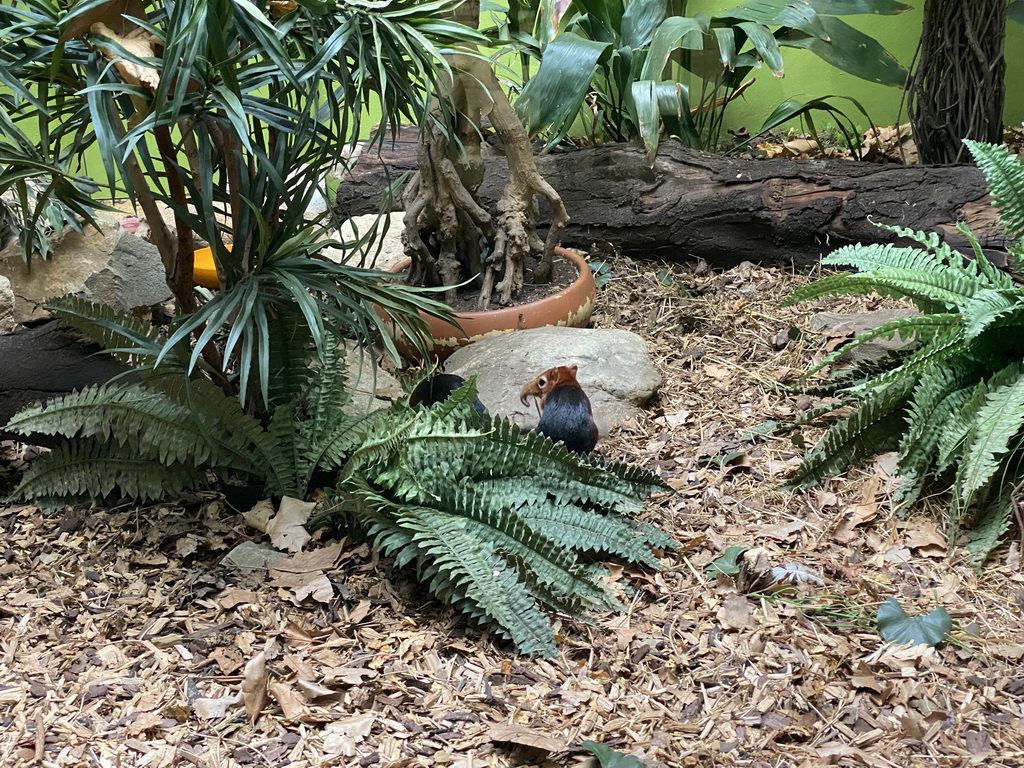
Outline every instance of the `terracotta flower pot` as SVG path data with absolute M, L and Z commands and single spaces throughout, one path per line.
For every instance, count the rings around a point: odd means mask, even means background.
M 576 267 L 579 276 L 567 287 L 541 299 L 523 304 L 492 310 L 456 313 L 459 327 L 428 316 L 423 316 L 434 340 L 432 354 L 442 361 L 458 348 L 485 338 L 518 330 L 551 326 L 585 327 L 588 322 L 595 304 L 596 287 L 591 269 L 583 257 L 572 251 L 558 247 L 555 253 Z M 396 344 L 403 355 L 415 359 L 419 354 L 403 339 L 396 339 Z M 408 267 L 410 261 L 406 260 L 391 269 L 397 273 Z

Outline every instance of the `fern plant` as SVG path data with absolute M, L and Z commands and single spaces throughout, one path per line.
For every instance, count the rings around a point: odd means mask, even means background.
M 650 549 L 675 547 L 672 537 L 636 519 L 643 497 L 664 486 L 655 475 L 626 464 L 577 455 L 533 432 L 524 434 L 507 420 L 479 415 L 473 407 L 476 386 L 470 381 L 445 402 L 428 408 L 399 405 L 379 411 L 354 427 L 334 448 L 346 454 L 331 495 L 337 503 L 314 520 L 314 524 L 355 524 L 385 553 L 395 555 L 398 565 L 412 564 L 431 593 L 513 642 L 520 652 L 553 656 L 557 650 L 544 607 L 581 619 L 588 610 L 619 607 L 598 581 L 604 570 L 594 566 L 596 557 L 609 557 L 657 568 L 658 564 Z
M 158 500 L 200 485 L 211 475 L 248 479 L 263 485 L 269 495 L 303 497 L 328 447 L 359 419 L 344 414 L 348 396 L 344 378 L 344 356 L 338 342 L 316 345 L 302 319 L 282 313 L 268 330 L 268 364 L 278 374 L 270 381 L 267 411 L 260 416 L 247 412 L 231 390 L 225 392 L 200 370 L 186 374 L 193 348 L 185 340 L 169 346 L 162 332 L 145 322 L 102 305 L 71 297 L 50 302 L 49 310 L 124 361 L 135 364 L 130 376 L 29 406 L 11 419 L 6 428 L 25 435 L 42 434 L 66 438 L 57 448 L 32 463 L 15 491 L 15 496 L 44 504 L 121 496 L 142 500 Z
M 922 314 L 884 323 L 830 354 L 804 376 L 811 376 L 856 347 L 876 339 L 898 336 L 909 343 L 901 352 L 834 373 L 829 383 L 805 388 L 837 397 L 829 412 L 851 405 L 851 415 L 833 424 L 809 453 L 788 486 L 809 487 L 864 457 L 891 450 L 898 450 L 898 469 L 903 478 L 897 497 L 906 504 L 916 502 L 929 482 L 952 491 L 947 533 L 952 544 L 966 531 L 971 561 L 980 565 L 1010 527 L 1014 502 L 1024 486 L 1024 292 L 1011 277 L 989 263 L 973 233 L 963 224 L 960 229 L 973 248 L 970 260 L 932 234 L 891 227 L 884 228 L 917 244 L 909 247 L 875 244 L 845 246 L 823 259 L 823 264 L 856 268 L 859 272 L 834 274 L 799 289 L 785 299 L 785 305 L 829 295 L 861 293 L 911 299 Z M 1024 233 L 1024 166 L 1004 148 L 971 141 L 964 141 L 985 177 L 1008 239 Z M 1024 250 L 1019 243 L 1009 249 L 1012 264 Z
M 344 360 L 337 343 L 315 345 L 303 320 L 281 315 L 271 327 L 269 409 L 260 419 L 245 412 L 237 399 L 200 374 L 185 376 L 192 350 L 186 341 L 168 347 L 161 332 L 135 318 L 79 299 L 53 301 L 50 309 L 127 362 L 143 363 L 163 354 L 160 365 L 137 365 L 132 378 L 89 388 L 22 410 L 7 426 L 14 432 L 63 436 L 62 444 L 30 465 L 14 496 L 50 504 L 116 496 L 158 500 L 200 485 L 211 475 L 240 477 L 265 484 L 267 495 L 305 497 L 314 479 L 327 484 L 327 508 L 313 525 L 346 523 L 402 565 L 413 564 L 432 593 L 511 640 L 522 652 L 554 655 L 554 640 L 544 607 L 580 618 L 590 609 L 616 607 L 600 583 L 593 559 L 602 555 L 657 568 L 651 548 L 672 548 L 673 539 L 634 518 L 645 495 L 663 486 L 656 476 L 629 465 L 576 456 L 541 435 L 525 434 L 505 420 L 479 416 L 473 405 L 476 387 L 471 381 L 444 403 L 427 409 L 402 402 L 370 414 L 348 415 Z

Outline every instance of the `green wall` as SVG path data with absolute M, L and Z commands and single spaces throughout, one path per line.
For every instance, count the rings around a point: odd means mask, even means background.
M 778 79 L 765 69 L 751 73 L 756 82 L 744 95 L 730 106 L 726 114 L 726 126 L 733 128 L 743 125 L 753 132 L 757 131 L 776 105 L 789 97 L 805 100 L 828 95 L 851 96 L 862 103 L 876 125 L 891 125 L 896 122 L 903 90 L 865 81 L 837 70 L 807 51 L 784 48 L 785 76 Z M 906 67 L 910 67 L 920 34 L 924 0 L 910 1 L 914 9 L 894 16 L 850 15 L 842 19 L 876 39 Z M 1007 93 L 1004 122 L 1011 124 L 1024 122 L 1024 26 L 1008 20 L 1005 54 L 1007 66 Z M 737 5 L 741 0 L 689 0 L 686 13 L 715 13 Z M 839 106 L 861 127 L 866 121 L 853 106 L 839 102 Z M 905 105 L 899 122 L 908 122 Z

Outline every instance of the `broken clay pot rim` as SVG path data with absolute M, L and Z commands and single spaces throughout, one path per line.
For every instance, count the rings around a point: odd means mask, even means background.
M 597 292 L 592 271 L 583 256 L 569 249 L 557 246 L 554 252 L 577 268 L 577 277 L 570 285 L 542 298 L 522 304 L 491 310 L 460 312 L 455 313 L 458 326 L 421 313 L 434 340 L 432 354 L 442 361 L 458 348 L 482 339 L 514 331 L 550 326 L 586 327 L 593 310 Z M 404 356 L 415 359 L 419 356 L 411 346 L 397 339 L 396 343 Z M 408 267 L 412 260 L 405 259 L 389 270 L 397 274 Z

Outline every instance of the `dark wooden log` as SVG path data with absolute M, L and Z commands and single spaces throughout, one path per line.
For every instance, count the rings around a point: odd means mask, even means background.
M 705 259 L 713 267 L 727 267 L 745 260 L 765 264 L 812 265 L 834 248 L 854 242 L 888 242 L 897 238 L 871 222 L 941 233 L 955 247 L 967 249 L 967 242 L 955 227 L 961 220 L 971 225 L 993 262 L 1004 265 L 1006 245 L 987 197 L 984 177 L 976 167 L 967 165 L 936 167 L 881 165 L 834 159 L 783 159 L 757 160 L 720 156 L 663 143 L 653 168 L 648 166 L 640 149 L 629 145 L 609 145 L 539 157 L 538 170 L 561 194 L 572 219 L 563 236 L 564 244 L 585 248 L 595 241 L 615 242 L 628 255 L 672 260 Z M 386 182 L 416 168 L 415 147 L 412 135 L 388 146 L 381 157 L 363 156 L 339 189 L 338 210 L 346 216 L 377 212 Z M 490 158 L 480 197 L 492 210 L 508 172 L 503 156 Z M 397 198 L 391 209 L 401 208 Z
M 13 415 L 26 406 L 36 401 L 78 390 L 90 385 L 102 383 L 127 370 L 125 366 L 109 355 L 102 353 L 99 346 L 82 340 L 78 334 L 54 320 L 0 336 L 0 414 L 0 439 L 26 440 L 23 436 L 5 431 L 4 427 Z M 39 444 L 50 445 L 54 441 L 36 440 Z

